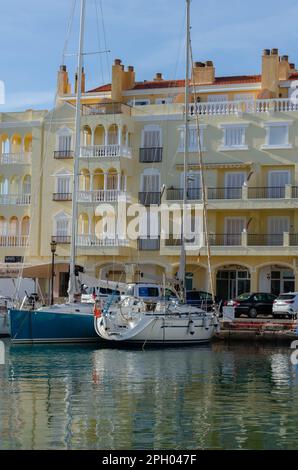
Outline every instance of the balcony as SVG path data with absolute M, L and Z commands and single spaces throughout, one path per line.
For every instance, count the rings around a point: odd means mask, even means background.
M 139 203 L 144 205 L 147 206 L 152 204 L 153 205 L 160 205 L 161 199 L 161 193 L 159 192 L 139 192 Z
M 53 201 L 72 201 L 72 193 L 54 193 L 53 196 Z
M 0 194 L 0 205 L 15 205 L 19 206 L 26 205 L 30 205 L 31 199 L 31 195 L 29 194 Z
M 280 247 L 284 248 L 294 246 L 298 246 L 298 234 L 291 234 L 287 232 L 275 234 L 273 233 L 262 234 L 258 233 L 258 234 L 242 232 L 243 233 L 232 234 L 228 233 L 220 234 L 209 234 L 209 242 L 212 247 L 240 247 L 244 248 L 251 247 L 270 247 L 271 249 L 275 247 Z M 260 254 L 264 254 L 261 251 Z
M 209 200 L 220 199 L 228 199 L 226 200 L 233 199 L 242 199 L 242 187 L 226 187 L 224 188 L 208 188 L 207 191 L 207 196 Z
M 108 190 L 99 190 L 83 191 L 79 191 L 78 194 L 78 202 L 81 203 L 93 203 L 108 202 L 106 203 L 114 202 L 118 202 L 119 197 L 126 197 L 126 192 L 124 191 L 119 190 L 115 189 L 112 189 Z
M 267 99 L 244 101 L 232 101 L 191 103 L 189 106 L 189 114 L 192 115 L 198 114 L 208 116 L 234 115 L 238 116 L 244 113 L 256 113 L 254 114 L 263 113 L 286 112 L 298 112 L 298 105 L 289 98 L 281 98 L 277 99 Z
M 181 188 L 173 188 L 171 187 L 167 189 L 167 200 L 172 201 L 178 201 L 183 200 L 183 196 L 184 190 Z M 202 196 L 202 192 L 200 188 L 190 188 L 188 189 L 187 190 L 187 195 L 186 193 L 187 200 L 201 200 Z
M 32 153 L 30 152 L 20 152 L 18 153 L 2 153 L 0 156 L 0 164 L 30 164 L 31 162 L 31 157 Z
M 27 235 L 0 235 L 0 247 L 27 247 L 29 242 L 29 236 Z
M 139 238 L 138 241 L 138 249 L 141 251 L 156 251 L 160 249 L 160 239 L 159 237 L 157 238 Z
M 55 235 L 57 236 L 52 236 L 51 239 L 52 241 L 57 243 L 58 244 L 70 244 L 71 242 L 71 236 L 61 235 Z
M 77 246 L 82 247 L 112 247 L 129 246 L 129 241 L 120 239 L 116 236 L 113 238 L 98 238 L 94 235 L 90 235 L 86 234 L 87 235 L 78 235 L 77 238 Z
M 82 105 L 82 112 L 83 116 L 106 115 L 113 114 L 111 115 L 118 114 L 122 114 L 131 115 L 131 107 L 125 104 L 117 102 L 101 102 L 103 103 L 90 104 L 86 104 Z
M 284 199 L 285 197 L 285 186 L 281 187 L 249 187 L 248 190 L 248 199 Z
M 139 161 L 143 163 L 148 163 L 161 162 L 162 160 L 163 147 L 154 147 L 152 148 L 140 148 L 139 157 Z
M 54 151 L 54 158 L 59 160 L 62 159 L 72 159 L 74 156 L 74 152 L 71 150 L 60 150 L 58 151 Z
M 82 146 L 80 153 L 80 158 L 85 159 L 90 159 L 111 158 L 115 158 L 124 157 L 131 158 L 132 154 L 132 149 L 125 145 L 112 144 L 110 145 L 94 145 Z

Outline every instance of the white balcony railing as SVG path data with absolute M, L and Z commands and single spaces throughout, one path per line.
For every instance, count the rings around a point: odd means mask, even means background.
M 80 157 L 83 158 L 93 159 L 100 158 L 111 158 L 124 156 L 125 157 L 131 157 L 131 148 L 125 145 L 119 145 L 116 144 L 112 145 L 90 145 L 81 147 Z
M 31 199 L 31 195 L 29 194 L 0 194 L 0 205 L 30 205 Z
M 287 112 L 298 111 L 298 104 L 293 99 L 287 98 L 279 98 L 277 99 L 266 99 L 242 101 L 205 102 L 195 103 L 189 104 L 189 113 L 193 115 L 197 113 L 200 115 L 238 115 L 242 113 L 259 113 L 282 112 Z
M 0 235 L 0 247 L 24 247 L 28 246 L 29 239 L 29 235 Z
M 83 191 L 79 191 L 78 194 L 78 202 L 83 203 L 109 202 L 117 202 L 120 195 L 121 196 L 125 196 L 125 192 L 114 189 L 109 189 L 111 190 L 99 190 Z
M 129 245 L 129 241 L 120 239 L 116 236 L 113 238 L 98 238 L 94 235 L 90 235 L 86 234 L 88 235 L 78 235 L 77 238 L 77 246 L 86 247 L 93 247 L 91 246 L 100 247 L 112 247 L 127 246 Z
M 21 152 L 19 153 L 2 153 L 0 156 L 0 164 L 30 164 L 31 160 L 31 152 Z

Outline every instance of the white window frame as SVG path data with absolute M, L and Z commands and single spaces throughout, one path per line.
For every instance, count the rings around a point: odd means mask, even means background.
M 263 124 L 263 125 L 266 131 L 265 142 L 266 143 L 261 146 L 261 149 L 289 149 L 293 148 L 293 146 L 289 141 L 289 128 L 293 121 L 268 121 Z M 286 127 L 286 141 L 288 141 L 284 144 L 277 144 L 271 145 L 270 142 L 270 129 L 274 127 Z
M 249 123 L 223 123 L 225 124 L 220 124 L 219 127 L 224 131 L 223 134 L 223 138 L 222 143 L 219 148 L 219 151 L 224 151 L 229 150 L 227 151 L 240 150 L 248 150 L 248 146 L 246 143 L 246 129 L 249 127 Z M 242 142 L 242 144 L 229 146 L 225 144 L 226 140 L 227 131 L 234 128 L 235 130 L 235 128 L 239 129 L 239 128 L 243 129 Z
M 54 222 L 53 220 L 54 229 L 54 236 L 60 237 L 58 236 L 70 236 L 70 226 L 71 216 L 68 214 L 64 212 L 60 212 L 54 216 Z M 62 234 L 58 233 L 58 223 L 60 222 L 63 221 L 67 222 L 67 232 L 66 234 Z
M 174 100 L 173 96 L 167 96 L 169 97 L 160 98 L 156 98 L 155 100 L 155 104 L 169 104 L 173 103 L 173 98 Z
M 148 132 L 152 131 L 157 132 L 159 132 L 159 148 L 163 146 L 162 135 L 162 128 L 158 125 L 148 124 L 143 127 L 141 137 L 141 148 L 146 148 L 144 147 L 145 135 L 146 131 Z
M 184 152 L 184 144 L 185 126 L 181 126 L 178 128 L 179 134 L 179 142 L 177 152 Z M 206 131 L 207 125 L 205 124 L 199 124 L 200 134 L 201 151 L 206 151 L 206 147 L 204 145 L 205 129 Z M 193 153 L 199 152 L 198 147 L 189 145 L 188 148 L 188 152 Z M 190 131 L 193 131 L 197 129 L 197 126 L 193 125 L 190 125 L 189 128 Z
M 56 147 L 57 151 L 73 151 L 74 147 L 74 144 L 73 133 L 69 128 L 65 127 L 63 127 L 58 130 L 56 134 Z M 60 143 L 60 138 L 63 137 L 70 137 L 71 139 L 71 145 L 69 149 L 60 149 L 59 145 Z
M 161 175 L 159 170 L 154 168 L 146 168 L 141 175 L 141 179 L 140 184 L 141 188 L 141 192 L 145 192 L 144 183 L 144 177 L 147 176 L 157 176 L 158 174 L 159 180 L 159 187 L 161 184 Z M 155 191 L 160 191 L 160 187 Z
M 61 180 L 63 179 L 68 180 L 69 190 L 67 193 L 71 193 L 71 174 L 68 170 L 64 169 L 61 170 L 55 174 L 55 192 L 58 193 L 59 193 L 59 179 Z
M 143 98 L 145 99 L 134 99 L 129 101 L 128 104 L 131 106 L 141 106 L 150 105 L 150 99 Z

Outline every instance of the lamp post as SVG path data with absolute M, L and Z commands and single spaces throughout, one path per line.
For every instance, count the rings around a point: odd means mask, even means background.
M 57 242 L 53 240 L 52 240 L 50 245 L 51 247 L 52 259 L 51 278 L 51 300 L 50 304 L 53 305 L 54 303 L 54 278 L 55 274 L 54 269 L 55 259 L 55 255 L 57 246 Z

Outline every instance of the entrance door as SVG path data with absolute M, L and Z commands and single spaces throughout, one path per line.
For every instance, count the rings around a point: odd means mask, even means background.
M 285 216 L 273 216 L 268 218 L 268 245 L 271 246 L 282 246 L 283 244 L 283 233 L 285 232 L 289 232 L 289 217 Z
M 289 270 L 272 270 L 271 273 L 271 293 L 278 295 L 281 293 L 294 292 L 295 288 L 295 277 L 293 271 Z
M 231 217 L 225 219 L 225 234 L 224 238 L 225 238 L 224 242 L 226 246 L 241 246 L 241 235 L 246 226 L 246 219 L 241 217 Z
M 234 299 L 243 293 L 250 292 L 250 275 L 249 270 L 241 269 L 221 270 L 217 272 L 216 285 L 216 292 L 219 299 L 224 300 Z
M 226 173 L 225 176 L 225 198 L 228 199 L 241 199 L 242 197 L 242 187 L 246 179 L 246 173 L 244 172 L 232 172 L 230 173 Z
M 280 170 L 282 171 L 270 171 L 268 174 L 268 197 L 271 198 L 284 198 L 285 196 L 285 186 L 286 184 L 290 184 L 290 172 L 286 170 L 286 171 Z

